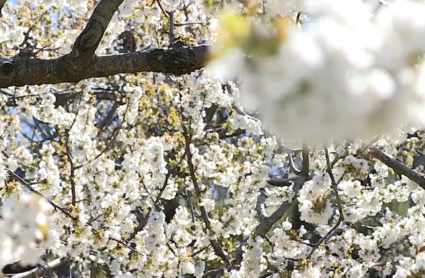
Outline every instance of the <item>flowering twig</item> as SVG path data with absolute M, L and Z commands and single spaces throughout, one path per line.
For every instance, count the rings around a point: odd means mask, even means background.
M 111 145 L 114 143 L 125 121 L 125 118 L 129 109 L 129 103 L 127 103 L 127 106 L 125 111 L 124 112 L 123 118 L 121 122 L 117 128 L 116 128 L 112 137 L 109 141 L 104 149 L 97 155 L 95 157 L 91 162 L 95 161 L 107 151 L 110 150 Z M 77 166 L 75 166 L 75 169 L 78 169 L 84 166 L 86 164 L 81 164 Z
M 60 206 L 56 204 L 52 201 L 45 197 L 43 194 L 36 190 L 28 183 L 11 170 L 7 169 L 8 172 L 12 174 L 12 176 L 31 192 L 39 196 L 48 202 L 52 207 L 61 212 L 66 216 L 72 220 L 75 221 L 79 220 L 77 218 L 72 216 L 70 213 Z M 126 247 L 132 251 L 139 254 L 141 253 L 123 241 L 109 236 L 108 239 L 116 242 Z M 99 231 L 87 223 L 85 223 L 85 226 L 89 227 L 94 234 L 98 235 Z
M 168 171 L 168 173 L 166 175 L 163 185 L 155 199 L 154 204 L 149 211 L 150 212 L 147 212 L 139 222 L 137 227 L 134 230 L 129 236 L 126 240 L 126 242 L 130 242 L 139 232 L 143 230 L 143 228 L 147 225 L 149 217 L 152 211 L 153 207 L 157 207 L 161 197 L 168 183 L 168 181 L 171 175 L 171 171 Z
M 288 209 L 292 204 L 292 202 L 283 202 L 275 212 L 271 216 L 263 218 L 257 226 L 255 232 L 257 236 L 264 237 L 266 234 L 279 219 L 281 219 Z M 303 144 L 302 155 L 304 159 L 302 169 L 299 171 L 300 173 L 294 181 L 293 191 L 294 195 L 293 200 L 297 200 L 298 192 L 301 189 L 305 182 L 311 179 L 309 175 L 309 151 L 308 146 Z M 247 245 L 248 237 L 242 241 L 237 249 L 234 253 L 234 261 L 237 266 L 241 263 L 243 255 L 243 246 Z M 305 173 L 307 174 L 300 174 Z
M 344 175 L 336 182 L 336 181 L 332 172 L 332 168 L 329 156 L 329 152 L 327 147 L 325 144 L 324 152 L 325 150 L 325 154 L 327 169 L 327 173 L 329 174 L 333 191 L 336 198 L 339 214 L 338 220 L 337 221 L 333 227 L 329 230 L 327 234 L 323 237 L 316 243 L 312 247 L 312 249 L 306 258 L 307 259 L 309 259 L 317 248 L 323 243 L 327 241 L 332 237 L 336 230 L 341 224 L 344 221 L 343 210 L 341 203 L 341 200 L 339 195 L 337 185 L 338 187 L 339 182 L 343 179 Z
M 142 216 L 142 217 L 139 221 L 138 225 L 126 240 L 126 242 L 130 242 L 140 231 L 142 231 L 148 222 L 149 217 L 153 209 L 154 208 L 158 209 L 160 200 L 161 200 L 162 195 L 166 188 L 169 180 L 172 175 L 173 171 L 177 169 L 183 160 L 183 159 L 186 155 L 185 151 L 177 164 L 172 168 L 168 170 L 163 185 L 159 191 L 156 197 L 153 201 L 153 205 L 146 214 Z M 147 190 L 146 186 L 145 189 Z
M 71 185 L 71 203 L 74 207 L 75 206 L 76 202 L 75 179 L 75 166 L 72 155 L 71 150 L 71 148 L 69 144 L 69 134 L 77 120 L 79 112 L 79 110 L 77 110 L 77 112 L 69 129 L 65 132 L 66 140 L 65 146 L 66 148 L 66 153 L 68 161 L 70 165 L 70 173 L 69 177 Z
M 190 177 L 195 189 L 196 196 L 198 199 L 201 197 L 201 193 L 197 179 L 195 175 L 195 169 L 192 160 L 192 155 L 190 150 L 191 138 L 189 134 L 186 127 L 183 127 L 185 132 L 185 143 L 188 167 L 189 167 L 189 173 Z M 225 253 L 220 244 L 216 239 L 211 239 L 210 241 L 216 255 L 220 257 L 230 268 L 233 268 L 232 264 L 229 258 Z M 203 206 L 199 206 L 201 212 L 201 216 L 205 224 L 207 230 L 211 233 L 211 224 L 206 211 Z
M 257 235 L 263 237 L 278 220 L 283 216 L 287 209 L 291 206 L 291 202 L 284 202 L 271 216 L 263 219 L 257 227 L 256 230 Z M 293 191 L 295 195 L 293 199 L 294 200 L 298 197 L 298 192 L 301 188 L 305 181 L 310 179 L 308 172 L 309 172 L 309 163 L 308 152 L 309 154 L 308 146 L 303 145 L 302 155 L 305 160 L 303 162 L 302 169 L 298 172 L 301 172 L 295 180 L 294 183 Z
M 8 172 L 18 181 L 31 192 L 39 196 L 44 199 L 51 205 L 56 209 L 60 211 L 70 218 L 74 219 L 71 214 L 61 207 L 57 205 L 53 202 L 51 201 L 47 198 L 41 193 L 33 188 L 30 183 L 29 183 L 22 178 L 14 172 L 9 169 L 7 169 L 7 173 Z

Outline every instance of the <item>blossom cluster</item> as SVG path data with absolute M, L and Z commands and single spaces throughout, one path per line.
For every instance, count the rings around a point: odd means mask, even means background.
M 425 19 L 421 16 L 425 10 L 425 5 L 416 1 L 391 1 L 386 5 L 378 8 L 378 1 L 342 1 L 332 0 L 314 1 L 304 0 L 293 3 L 297 9 L 316 19 L 314 23 L 302 29 L 281 19 L 275 24 L 276 18 L 244 22 L 241 26 L 246 29 L 247 37 L 241 44 L 228 44 L 229 36 L 239 36 L 230 32 L 227 19 L 222 22 L 222 34 L 226 32 L 226 36 L 218 34 L 217 43 L 226 46 L 227 50 L 220 50 L 223 54 L 211 63 L 210 68 L 220 78 L 231 79 L 237 76 L 243 80 L 241 87 L 240 101 L 248 111 L 260 111 L 265 124 L 269 124 L 279 137 L 287 140 L 302 139 L 313 144 L 321 143 L 332 138 L 339 140 L 361 135 L 365 136 L 390 132 L 403 124 L 421 125 L 425 123 L 422 111 L 425 101 L 423 83 L 424 65 L 420 60 L 421 52 L 424 48 Z M 254 44 L 251 39 L 269 41 L 267 47 Z M 281 16 L 290 17 L 294 16 L 288 11 L 281 11 Z M 287 1 L 273 1 L 284 7 Z M 268 15 L 273 17 L 275 10 L 271 10 Z M 234 20 L 230 25 L 236 25 L 238 21 Z
M 53 224 L 54 218 L 52 215 L 52 207 L 43 199 L 36 195 L 27 193 L 20 196 L 19 200 L 9 199 L 5 199 L 1 207 L 0 232 L 0 245 L 1 249 L 0 256 L 0 268 L 17 261 L 23 266 L 34 265 L 40 262 L 40 256 L 43 254 L 44 246 L 48 245 L 50 240 L 49 235 L 49 229 Z
M 368 148 L 374 146 L 416 174 L 421 174 L 418 160 L 425 145 L 424 130 L 399 129 L 397 136 L 387 135 L 371 140 L 370 134 L 390 131 L 402 124 L 422 124 L 424 64 L 417 59 L 424 45 L 425 5 L 411 1 L 393 1 L 378 8 L 378 1 L 343 0 L 243 1 L 177 1 L 160 1 L 163 8 L 174 12 L 176 38 L 193 43 L 213 42 L 220 50 L 211 54 L 212 63 L 206 69 L 182 76 L 157 73 L 123 74 L 110 77 L 84 80 L 78 83 L 6 88 L 0 93 L 0 197 L 2 201 L 0 227 L 0 269 L 16 261 L 23 265 L 36 265 L 47 254 L 56 258 L 68 257 L 78 276 L 89 277 L 99 267 L 115 277 L 176 277 L 185 275 L 235 277 L 362 277 L 376 273 L 380 276 L 409 277 L 425 274 L 424 241 L 424 188 L 372 156 Z M 0 49 L 2 56 L 16 55 L 24 47 L 39 50 L 37 58 L 56 58 L 69 51 L 98 1 L 19 1 L 6 1 L 0 28 L 5 40 Z M 169 47 L 169 17 L 149 1 L 125 0 L 112 19 L 97 50 L 98 56 L 125 52 L 119 39 L 124 30 L 129 31 L 137 42 L 136 50 Z M 316 19 L 316 23 L 300 28 L 304 13 Z M 224 82 L 213 77 L 218 68 L 221 75 L 232 80 Z

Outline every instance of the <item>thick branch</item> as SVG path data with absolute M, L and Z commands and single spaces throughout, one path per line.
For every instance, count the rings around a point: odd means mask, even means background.
M 0 0 L 0 17 L 2 17 L 2 16 L 1 12 L 6 2 L 6 0 Z
M 0 60 L 0 88 L 5 88 L 11 86 L 40 85 L 45 84 L 53 84 L 71 82 L 78 82 L 84 79 L 96 77 L 105 77 L 118 74 L 133 74 L 141 72 L 158 72 L 176 74 L 186 74 L 202 68 L 206 60 L 208 47 L 207 45 L 202 45 L 198 46 L 166 49 L 154 49 L 141 52 L 107 56 L 94 57 L 89 65 L 83 68 L 79 68 L 74 70 L 70 70 L 69 58 L 68 55 L 55 59 L 32 59 L 20 57 L 15 57 L 8 60 Z
M 0 88 L 15 86 L 53 84 L 69 82 L 77 82 L 84 79 L 96 77 L 105 77 L 117 74 L 147 72 L 158 72 L 176 74 L 186 74 L 202 68 L 206 59 L 207 46 L 182 47 L 169 49 L 156 49 L 135 53 L 97 57 L 94 54 L 112 17 L 124 0 L 102 0 L 97 6 L 88 22 L 86 27 L 76 40 L 71 53 L 56 59 L 33 59 L 29 57 L 0 58 Z
M 101 41 L 101 40 L 108 25 L 114 14 L 118 9 L 123 0 L 102 0 L 96 7 L 84 30 L 78 37 L 75 42 L 72 50 L 70 54 L 66 56 L 69 60 L 71 68 L 67 69 L 70 71 L 74 71 L 89 66 L 96 50 Z
M 58 258 L 46 264 L 46 266 L 42 267 L 37 267 L 29 271 L 23 272 L 12 276 L 12 278 L 23 278 L 38 277 L 43 275 L 50 271 L 52 271 L 67 262 L 67 258 Z
M 372 156 L 373 157 L 377 159 L 392 169 L 398 174 L 406 176 L 408 178 L 418 184 L 421 188 L 425 189 L 425 178 L 421 175 L 415 171 L 411 169 L 402 163 L 390 157 L 383 152 L 379 149 L 375 147 L 370 147 L 369 152 Z

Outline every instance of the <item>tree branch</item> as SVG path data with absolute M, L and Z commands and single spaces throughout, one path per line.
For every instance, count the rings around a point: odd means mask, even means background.
M 6 2 L 6 0 L 0 0 L 0 17 L 2 17 L 2 16 L 1 12 Z
M 261 221 L 256 230 L 257 234 L 262 237 L 268 232 L 273 225 L 275 223 L 282 217 L 291 204 L 292 203 L 284 202 L 271 216 Z M 306 181 L 310 179 L 309 174 L 309 154 L 308 145 L 303 144 L 302 156 L 303 158 L 302 169 L 299 176 L 295 179 L 294 183 L 293 192 L 295 193 L 294 200 L 298 197 L 298 192 Z
M 54 106 L 62 106 L 66 105 L 69 101 L 79 99 L 83 95 L 83 91 L 71 91 L 73 92 L 57 93 L 52 93 L 55 97 L 55 101 Z M 121 96 L 120 94 L 113 91 L 109 91 L 107 89 L 103 90 L 93 91 L 89 93 L 94 96 L 95 96 L 96 100 L 115 101 L 122 105 Z M 28 94 L 30 95 L 14 96 L 9 96 L 5 106 L 14 107 L 18 105 L 17 100 L 34 97 L 36 102 L 41 101 L 42 94 Z
M 190 177 L 195 189 L 196 196 L 198 200 L 201 198 L 201 191 L 195 174 L 195 170 L 192 159 L 192 154 L 190 150 L 191 138 L 187 130 L 184 126 L 185 136 L 185 151 L 187 156 L 187 160 L 189 171 Z M 229 258 L 222 248 L 219 242 L 215 239 L 210 239 L 210 242 L 216 255 L 222 259 L 229 267 L 229 268 L 233 268 L 232 264 Z M 199 208 L 201 212 L 201 217 L 205 224 L 206 230 L 211 233 L 212 228 L 211 227 L 211 223 L 208 217 L 208 215 L 204 207 L 200 204 Z
M 151 213 L 153 208 L 158 206 L 158 204 L 163 193 L 165 189 L 168 184 L 169 179 L 171 176 L 171 171 L 168 171 L 168 172 L 165 178 L 163 185 L 155 199 L 154 204 L 151 208 L 140 220 L 137 227 L 134 230 L 129 236 L 126 240 L 127 243 L 134 239 L 137 234 L 144 229 L 144 228 L 147 224 Z
M 133 74 L 141 72 L 158 72 L 174 74 L 178 75 L 185 74 L 201 69 L 204 65 L 207 57 L 208 45 L 195 46 L 179 48 L 146 50 L 142 52 L 131 53 L 116 55 L 94 57 L 90 60 L 90 64 L 82 68 L 70 70 L 69 57 L 65 56 L 55 59 L 32 59 L 20 57 L 6 58 L 0 59 L 0 88 L 5 88 L 11 86 L 40 85 L 45 84 L 54 84 L 70 82 L 79 82 L 80 80 L 97 77 L 105 77 L 120 74 Z
M 300 172 L 302 176 L 308 176 L 310 167 L 309 169 L 310 164 L 309 159 L 309 151 L 308 146 L 304 143 L 303 142 L 302 149 L 302 157 L 303 161 L 302 164 L 302 168 Z
M 99 4 L 96 7 L 85 28 L 76 40 L 72 49 L 71 53 L 65 56 L 69 61 L 70 69 L 69 67 L 66 72 L 78 70 L 87 66 L 89 66 L 96 50 L 101 41 L 105 31 L 110 21 L 115 13 L 118 9 L 123 0 L 101 0 Z
M 329 153 L 327 145 L 325 145 L 324 147 L 327 169 L 328 170 L 326 170 L 330 177 L 331 181 L 332 188 L 336 198 L 338 207 L 339 215 L 338 219 L 336 223 L 326 234 L 326 235 L 313 244 L 312 248 L 306 258 L 306 259 L 310 259 L 313 254 L 317 248 L 319 248 L 322 243 L 326 242 L 334 235 L 336 230 L 341 224 L 344 220 L 343 209 L 341 203 L 341 201 L 338 190 L 338 185 L 344 177 L 345 173 L 342 176 L 338 182 L 336 181 L 332 171 L 332 168 L 330 160 Z
M 274 186 L 282 187 L 286 187 L 291 185 L 292 183 L 296 178 L 292 178 L 292 177 L 290 178 L 284 178 L 268 180 L 267 183 Z
M 67 258 L 58 258 L 46 264 L 46 266 L 42 267 L 37 267 L 29 271 L 23 272 L 12 276 L 12 278 L 23 278 L 38 277 L 43 275 L 50 271 L 54 270 L 54 269 L 59 267 L 63 264 L 67 262 Z
M 261 237 L 265 237 L 267 233 L 273 226 L 277 221 L 283 217 L 285 213 L 292 204 L 292 202 L 283 202 L 279 207 L 273 214 L 268 217 L 264 217 L 256 227 L 256 235 Z M 294 195 L 293 200 L 295 201 L 298 196 L 298 191 L 301 189 L 305 182 L 311 179 L 309 175 L 309 150 L 307 145 L 303 144 L 302 153 L 303 158 L 303 162 L 302 169 L 299 174 L 294 181 L 293 189 Z M 235 265 L 239 265 L 241 263 L 243 255 L 243 246 L 245 246 L 247 242 L 248 238 L 247 238 L 242 241 L 237 249 L 233 254 Z
M 425 189 L 425 178 L 421 175 L 412 169 L 411 169 L 402 163 L 390 157 L 383 152 L 379 149 L 375 147 L 370 147 L 369 150 L 370 155 L 380 161 L 392 169 L 398 174 L 406 176 L 408 178 L 418 184 L 421 188 Z
M 267 217 L 267 214 L 265 206 L 266 197 L 266 192 L 265 188 L 260 188 L 260 194 L 257 198 L 257 204 L 256 208 L 257 214 L 260 220 L 261 220 Z

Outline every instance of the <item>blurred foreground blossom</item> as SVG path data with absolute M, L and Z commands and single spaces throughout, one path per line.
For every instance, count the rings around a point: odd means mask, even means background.
M 39 248 L 41 244 L 46 243 L 49 238 L 49 227 L 52 223 L 53 219 L 51 213 L 51 206 L 43 199 L 38 196 L 26 194 L 20 196 L 19 200 L 8 199 L 4 200 L 1 210 L 0 231 L 0 269 L 8 264 L 19 260 L 21 265 L 33 265 L 37 263 L 41 254 L 43 253 L 43 249 Z
M 421 112 L 425 107 L 425 95 L 424 64 L 420 62 L 421 50 L 425 48 L 425 5 L 419 2 L 407 1 L 395 1 L 381 8 L 372 16 L 374 9 L 370 2 L 356 1 L 336 1 L 332 0 L 312 1 L 299 1 L 306 12 L 319 20 L 310 27 L 302 30 L 284 18 L 274 25 L 267 22 L 244 22 L 245 29 L 250 31 L 242 40 L 238 37 L 239 44 L 229 44 L 229 19 L 223 20 L 222 28 L 227 35 L 223 48 L 217 53 L 224 53 L 211 63 L 209 68 L 216 77 L 227 79 L 241 78 L 242 82 L 240 97 L 236 100 L 247 110 L 261 112 L 263 123 L 272 127 L 278 137 L 286 140 L 301 139 L 312 144 L 322 143 L 332 138 L 338 140 L 360 136 L 367 136 L 389 132 L 402 125 L 425 125 L 425 120 Z M 264 41 L 265 45 L 252 44 L 252 37 Z M 218 44 L 223 41 L 219 31 Z M 269 30 L 263 32 L 257 30 Z

